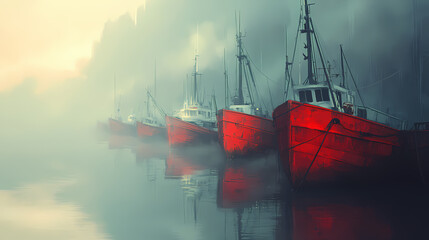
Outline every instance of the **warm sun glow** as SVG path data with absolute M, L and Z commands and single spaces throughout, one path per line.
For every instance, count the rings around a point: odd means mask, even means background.
M 112 0 L 98 1 L 87 1 L 83 0 L 71 1 L 60 1 L 44 0 L 38 1 L 19 0 L 15 1 L 0 1 L 0 32 L 2 36 L 0 43 L 0 66 L 0 91 L 11 89 L 19 84 L 25 79 L 36 79 L 38 83 L 38 91 L 45 89 L 57 81 L 78 76 L 81 64 L 91 57 L 93 43 L 98 40 L 105 23 L 127 12 L 134 12 L 135 22 L 137 18 L 136 9 L 146 2 L 142 0 L 116 1 Z

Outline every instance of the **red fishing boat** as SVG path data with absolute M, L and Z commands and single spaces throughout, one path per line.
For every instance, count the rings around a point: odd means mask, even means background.
M 237 55 L 238 71 L 238 90 L 237 94 L 233 99 L 233 105 L 228 106 L 228 109 L 222 109 L 218 111 L 217 115 L 219 142 L 224 149 L 227 157 L 239 157 L 254 154 L 262 153 L 275 148 L 275 135 L 272 120 L 268 118 L 268 114 L 263 112 L 261 107 L 256 107 L 254 101 L 256 96 L 260 99 L 257 92 L 249 59 L 244 53 L 242 46 L 242 34 L 240 29 L 237 34 L 237 47 L 238 51 Z M 248 90 L 250 103 L 245 103 L 243 92 L 243 75 L 244 75 Z M 228 102 L 228 81 L 226 67 L 225 72 L 226 106 Z M 251 79 L 247 79 L 249 75 Z M 250 82 L 254 84 L 252 86 Z M 252 94 L 252 88 L 254 93 Z
M 136 136 L 137 134 L 136 128 L 135 117 L 133 114 L 129 115 L 127 121 L 123 121 L 121 116 L 120 111 L 119 103 L 116 102 L 116 76 L 114 79 L 114 116 L 109 118 L 108 121 L 109 128 L 110 132 L 110 134 L 117 135 L 121 135 Z
M 128 123 L 118 120 L 111 118 L 109 118 L 108 121 L 109 121 L 109 125 L 110 133 L 116 135 L 124 135 L 135 136 L 136 134 L 136 125 L 133 123 Z
M 296 187 L 304 182 L 315 184 L 332 183 L 341 183 L 345 180 L 351 180 L 361 182 L 368 182 L 376 177 L 380 179 L 397 174 L 402 175 L 401 172 L 407 167 L 399 162 L 400 145 L 399 130 L 355 116 L 325 108 L 293 101 L 288 101 L 275 109 L 273 116 L 278 135 L 280 157 L 293 185 Z
M 274 124 L 278 134 L 279 155 L 291 182 L 294 187 L 299 187 L 303 184 L 309 185 L 344 184 L 351 182 L 360 183 L 373 183 L 374 180 L 387 181 L 397 178 L 404 180 L 406 175 L 411 173 L 412 163 L 400 161 L 400 130 L 391 127 L 394 121 L 401 123 L 399 119 L 371 108 L 355 106 L 353 92 L 345 88 L 344 67 L 344 61 L 348 63 L 341 48 L 343 79 L 339 86 L 333 82 L 322 57 L 317 37 L 314 33 L 312 21 L 309 15 L 309 6 L 305 0 L 305 8 L 304 26 L 301 32 L 307 34 L 306 51 L 305 58 L 308 62 L 308 79 L 303 83 L 293 87 L 294 98 L 300 102 L 290 100 L 277 107 L 273 113 Z M 312 46 L 313 36 L 319 53 L 324 75 L 324 81 L 318 80 L 313 71 Z M 367 120 L 374 114 L 380 115 L 379 122 Z M 385 121 L 380 123 L 382 117 Z M 287 67 L 291 63 L 285 63 Z
M 199 100 L 197 92 L 197 76 L 199 75 L 197 67 L 198 65 L 197 60 L 197 56 L 195 56 L 195 61 L 193 77 L 193 94 L 185 100 L 184 107 L 175 114 L 175 116 L 167 116 L 165 117 L 167 128 L 168 139 L 170 146 L 181 146 L 210 143 L 217 141 L 216 122 L 215 112 L 209 107 L 204 105 L 202 101 Z
M 262 153 L 268 150 L 274 149 L 275 136 L 273 124 L 271 119 L 266 118 L 230 110 L 223 109 L 218 111 L 217 119 L 218 121 L 218 126 L 219 142 L 229 157 L 238 156 L 244 156 L 253 153 Z
M 146 122 L 145 123 L 138 121 L 137 122 L 137 133 L 140 138 L 151 138 L 155 137 L 160 138 L 165 138 L 167 134 L 166 131 L 166 127 L 149 125 L 151 124 Z
M 180 146 L 196 144 L 201 144 L 215 142 L 217 139 L 217 133 L 214 131 L 200 126 L 192 123 L 190 123 L 175 117 L 166 116 L 167 129 L 168 133 L 168 138 L 170 146 Z
M 141 121 L 137 121 L 137 132 L 138 136 L 142 139 L 148 139 L 152 140 L 157 139 L 167 139 L 167 132 L 166 128 L 164 124 L 160 122 L 153 112 L 150 107 L 152 101 L 154 107 L 156 107 L 161 115 L 164 116 L 166 115 L 164 111 L 158 106 L 153 96 L 147 90 L 146 115 Z

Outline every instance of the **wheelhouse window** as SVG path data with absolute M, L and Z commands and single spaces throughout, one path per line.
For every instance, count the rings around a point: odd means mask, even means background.
M 313 99 L 312 95 L 311 90 L 302 90 L 304 91 L 300 91 L 299 94 L 300 102 L 313 102 Z
M 322 98 L 322 93 L 320 89 L 316 89 L 318 90 L 315 90 L 316 101 L 319 102 L 323 101 Z
M 322 97 L 323 101 L 330 101 L 329 93 L 328 88 L 322 88 Z
M 304 91 L 299 91 L 299 96 L 300 102 L 305 102 L 305 95 Z

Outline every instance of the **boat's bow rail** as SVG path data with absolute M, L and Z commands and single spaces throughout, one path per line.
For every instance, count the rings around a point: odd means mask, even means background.
M 408 122 L 404 120 L 387 113 L 381 111 L 367 106 L 356 106 L 356 116 L 366 119 L 370 120 L 387 125 L 387 126 L 401 130 L 405 130 L 407 127 Z
M 414 129 L 417 130 L 429 130 L 429 122 L 418 122 L 414 123 Z

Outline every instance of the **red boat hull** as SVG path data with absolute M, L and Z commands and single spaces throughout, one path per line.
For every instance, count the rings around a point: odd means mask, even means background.
M 174 147 L 177 146 L 184 146 L 209 143 L 217 141 L 218 136 L 216 132 L 203 127 L 198 126 L 194 124 L 186 122 L 174 117 L 166 116 L 167 131 L 168 137 L 169 145 Z
M 271 150 L 275 148 L 275 132 L 272 120 L 265 118 L 234 111 L 222 109 L 218 111 L 217 119 L 218 121 L 218 130 L 219 140 L 228 157 L 243 156 L 256 153 L 262 153 L 268 150 Z
M 152 139 L 156 138 L 157 139 L 166 139 L 167 133 L 166 127 L 157 127 L 148 125 L 141 122 L 137 121 L 137 133 L 140 138 L 145 139 Z
M 348 182 L 361 183 L 372 183 L 374 179 L 383 180 L 389 179 L 394 176 L 398 178 L 408 172 L 411 166 L 399 162 L 400 131 L 378 123 L 336 111 L 324 108 L 292 101 L 288 101 L 275 109 L 273 113 L 274 124 L 278 134 L 279 155 L 293 187 L 299 187 L 305 180 L 305 185 L 341 184 Z M 333 119 L 338 121 L 328 130 L 328 126 Z M 316 157 L 316 154 L 323 141 L 323 145 Z
M 131 124 L 124 123 L 120 121 L 110 118 L 109 119 L 109 125 L 110 133 L 112 134 L 121 135 L 125 135 L 136 136 L 137 133 L 136 126 Z

